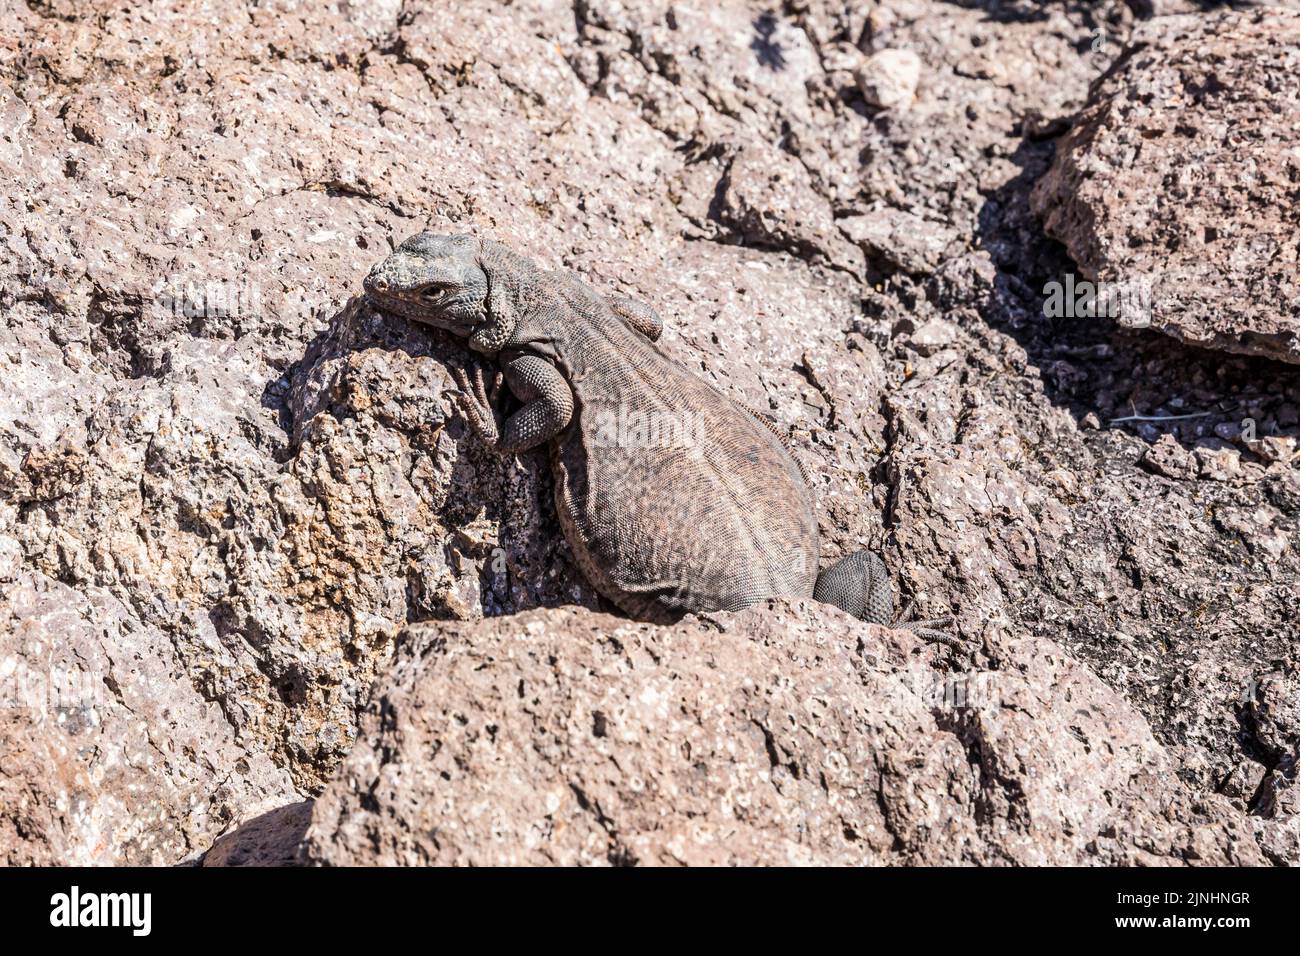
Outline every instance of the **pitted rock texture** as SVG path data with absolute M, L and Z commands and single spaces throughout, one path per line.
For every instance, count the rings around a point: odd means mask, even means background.
M 957 676 L 937 667 L 934 652 L 908 633 L 863 624 L 825 605 L 780 602 L 736 614 L 720 613 L 661 628 L 569 610 L 541 611 L 454 627 L 415 626 L 402 636 L 397 662 L 363 720 L 363 739 L 314 806 L 305 857 L 323 864 L 627 865 L 838 864 L 1249 864 L 1263 861 L 1249 826 L 1219 797 L 1191 800 L 1140 716 L 1115 693 L 1047 640 L 1005 641 L 985 646 L 979 671 Z
M 140 624 L 130 610 L 100 588 L 75 591 L 36 572 L 6 583 L 0 603 L 0 742 L 0 865 L 168 865 L 194 857 L 247 812 L 276 805 L 291 785 L 287 774 L 261 753 L 247 754 L 218 707 L 194 689 L 173 646 L 156 628 Z
M 1132 327 L 1152 326 L 1191 344 L 1300 363 L 1300 231 L 1295 227 L 1300 184 L 1300 11 L 1262 9 L 1243 13 L 1162 18 L 1135 31 L 1120 65 L 1093 89 L 1088 105 L 1059 145 L 1055 164 L 1034 190 L 1034 204 L 1049 234 L 1062 241 L 1089 279 L 1146 294 L 1119 304 L 1112 316 Z
M 398 634 L 415 621 L 423 632 L 543 607 L 600 608 L 562 541 L 543 455 L 504 460 L 485 454 L 456 410 L 448 366 L 467 357 L 455 343 L 354 302 L 364 273 L 398 241 L 423 229 L 484 232 L 551 268 L 573 268 L 598 288 L 640 296 L 668 319 L 662 347 L 724 391 L 777 419 L 811 477 L 826 559 L 876 546 L 921 617 L 953 612 L 960 643 L 941 663 L 955 674 L 978 671 L 987 642 L 1050 640 L 1130 704 L 1110 736 L 1151 734 L 1190 797 L 1226 806 L 1272 862 L 1296 862 L 1295 715 L 1283 702 L 1295 681 L 1300 370 L 1278 362 L 1198 351 L 1148 331 L 1044 317 L 1044 285 L 1075 268 L 1029 209 L 1029 192 L 1053 161 L 1054 141 L 1119 54 L 1136 20 L 1128 4 L 1023 0 L 670 4 L 656 0 L 231 3 L 52 0 L 0 7 L 0 517 L 0 593 L 8 604 L 32 581 L 90 622 L 117 621 L 83 640 L 127 695 L 96 698 L 105 729 L 142 707 L 148 735 L 112 738 L 151 763 L 99 759 L 94 728 L 62 726 L 48 705 L 3 713 L 0 782 L 23 822 L 0 830 L 4 860 L 189 861 L 228 830 L 322 792 L 353 747 L 374 684 L 382 694 Z M 883 49 L 911 50 L 924 66 L 908 109 L 881 109 L 863 99 L 857 73 Z M 8 701 L 20 655 L 14 613 L 0 622 L 0 691 Z M 1041 848 L 1008 850 L 1005 859 L 1062 858 L 1078 848 L 1044 817 Z M 586 610 L 556 616 L 582 640 Z M 97 793 L 92 809 L 67 813 L 73 793 Z M 1195 860 L 1174 837 L 1155 855 Z M 147 685 L 166 713 L 129 695 Z

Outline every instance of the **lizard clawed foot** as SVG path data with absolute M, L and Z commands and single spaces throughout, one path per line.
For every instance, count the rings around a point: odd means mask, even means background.
M 896 623 L 894 627 L 910 631 L 923 640 L 954 645 L 960 643 L 955 635 L 937 628 L 952 626 L 953 618 L 949 616 L 930 620 Z
M 501 378 L 499 370 L 494 374 L 490 395 L 485 379 L 482 362 L 473 361 L 472 366 L 472 376 L 459 366 L 452 366 L 450 370 L 459 390 L 458 402 L 472 429 L 489 449 L 496 450 L 500 434 L 493 404 L 500 390 Z
M 496 409 L 501 392 L 504 386 L 504 376 L 502 370 L 492 365 L 491 376 L 491 384 L 487 390 L 487 397 L 491 408 Z M 480 376 L 482 375 L 482 365 L 480 362 L 478 369 Z M 486 382 L 486 378 L 481 378 L 481 381 Z
M 923 640 L 954 645 L 959 644 L 958 637 L 939 628 L 951 627 L 955 620 L 952 616 L 948 616 L 920 621 L 905 621 L 911 614 L 913 602 L 909 601 L 895 620 L 893 627 L 910 631 Z

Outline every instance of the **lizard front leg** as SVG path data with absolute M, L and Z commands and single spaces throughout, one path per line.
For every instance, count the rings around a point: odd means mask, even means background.
M 538 356 L 522 355 L 508 362 L 504 370 L 505 379 L 513 392 L 525 404 L 506 421 L 503 429 L 498 429 L 496 415 L 485 383 L 482 364 L 475 362 L 472 381 L 463 369 L 453 368 L 452 373 L 461 392 L 460 403 L 470 425 L 489 449 L 506 455 L 533 448 L 551 439 L 566 427 L 572 418 L 574 407 L 572 392 L 568 384 L 555 366 Z

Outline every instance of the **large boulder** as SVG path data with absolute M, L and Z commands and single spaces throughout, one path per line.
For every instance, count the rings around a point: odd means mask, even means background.
M 404 632 L 394 669 L 376 688 L 354 751 L 314 806 L 306 860 L 326 864 L 983 864 L 1260 863 L 1252 827 L 1218 797 L 1194 798 L 1178 780 L 1172 763 L 1133 707 L 1049 641 L 990 637 L 984 667 L 950 672 L 933 649 L 909 633 L 863 624 L 824 604 L 780 601 L 736 614 L 719 613 L 662 628 L 575 610 L 549 610 L 452 626 L 415 625 Z
M 1049 234 L 1062 241 L 1087 278 L 1116 292 L 1110 313 L 1127 327 L 1151 326 L 1193 345 L 1300 362 L 1300 230 L 1296 230 L 1297 179 L 1300 175 L 1300 11 L 1261 9 L 1247 12 L 1159 18 L 1137 28 L 1117 66 L 1094 87 L 1088 105 L 1059 144 L 1055 164 L 1034 190 L 1033 203 Z
M 217 704 L 204 699 L 186 676 L 182 660 L 163 633 L 136 620 L 130 610 L 102 589 L 75 590 L 34 572 L 6 584 L 0 602 L 0 865 L 169 865 L 196 856 L 227 828 L 294 795 L 289 775 L 259 752 L 248 753 Z

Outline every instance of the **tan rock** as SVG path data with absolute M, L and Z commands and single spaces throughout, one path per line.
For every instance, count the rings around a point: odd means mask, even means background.
M 920 57 L 914 52 L 904 49 L 884 49 L 874 53 L 856 72 L 860 92 L 870 105 L 883 109 L 906 109 L 914 99 L 921 75 L 922 63 Z
M 246 755 L 219 707 L 204 699 L 184 675 L 172 644 L 156 629 L 134 620 L 129 609 L 100 589 L 73 590 L 38 573 L 25 573 L 0 596 L 0 863 L 7 865 L 170 865 L 198 854 L 228 827 L 296 795 L 288 775 L 261 754 Z
M 1140 328 L 1150 326 L 1194 345 L 1300 362 L 1300 251 L 1297 247 L 1293 184 L 1300 171 L 1300 11 L 1265 8 L 1211 15 L 1161 17 L 1140 26 L 1131 39 L 1130 54 L 1094 88 L 1087 107 L 1058 146 L 1055 163 L 1035 188 L 1031 201 L 1049 233 L 1064 243 L 1089 279 L 1138 294 L 1111 316 L 1122 324 Z
M 1193 799 L 1140 716 L 1106 685 L 1048 641 L 992 637 L 990 666 L 975 672 L 949 671 L 912 634 L 864 625 L 823 604 L 778 602 L 737 614 L 718 614 L 661 628 L 573 610 L 540 611 L 453 627 L 413 626 L 403 636 L 394 669 L 376 688 L 358 746 L 315 805 L 305 853 L 310 861 L 329 864 L 758 864 L 1262 862 L 1251 832 L 1219 798 Z

